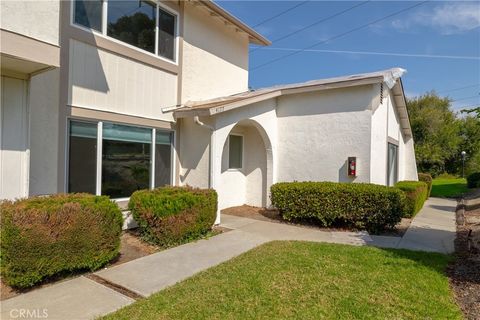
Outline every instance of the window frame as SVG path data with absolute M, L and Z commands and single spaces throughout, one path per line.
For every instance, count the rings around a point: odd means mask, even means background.
M 388 141 L 387 144 L 387 166 L 386 171 L 387 169 L 386 184 L 388 186 L 394 186 L 399 180 L 399 149 L 400 149 L 398 144 L 390 141 Z M 391 184 L 390 177 L 390 158 L 389 154 L 390 145 L 394 146 L 396 148 L 395 167 L 395 180 L 397 181 L 393 181 L 393 184 Z
M 72 0 L 70 7 L 70 26 L 109 40 L 135 50 L 173 64 L 178 66 L 179 54 L 179 19 L 180 15 L 179 12 L 174 9 L 169 7 L 160 1 L 158 2 L 147 0 L 143 0 L 156 6 L 155 44 L 155 52 L 153 53 L 109 36 L 107 35 L 108 17 L 108 0 L 102 0 L 102 11 L 101 32 L 94 29 L 88 28 L 79 24 L 75 23 L 75 0 Z M 173 60 L 162 56 L 158 54 L 159 16 L 159 11 L 160 9 L 174 16 L 175 21 L 174 28 L 174 49 Z
M 244 134 L 238 133 L 231 133 L 228 135 L 227 144 L 227 171 L 241 171 L 244 169 L 245 165 L 245 138 Z M 237 168 L 231 168 L 230 165 L 230 137 L 232 136 L 237 136 L 242 138 L 241 167 Z
M 175 185 L 176 159 L 175 147 L 176 135 L 175 130 L 169 130 L 164 128 L 160 128 L 148 126 L 141 126 L 127 123 L 110 121 L 72 117 L 67 117 L 67 124 L 66 155 L 66 177 L 65 181 L 66 191 L 70 192 L 69 188 L 70 170 L 69 166 L 70 162 L 70 127 L 72 122 L 81 122 L 85 123 L 96 124 L 97 128 L 96 178 L 95 185 L 96 186 L 95 195 L 102 195 L 102 166 L 103 144 L 103 124 L 108 123 L 148 129 L 151 130 L 152 135 L 151 146 L 150 150 L 152 154 L 150 161 L 150 172 L 149 189 L 155 189 L 155 149 L 156 137 L 155 135 L 157 131 L 165 132 L 171 134 L 170 149 L 170 185 Z M 112 200 L 119 201 L 124 201 L 129 199 L 129 197 L 125 197 L 123 198 L 112 198 Z

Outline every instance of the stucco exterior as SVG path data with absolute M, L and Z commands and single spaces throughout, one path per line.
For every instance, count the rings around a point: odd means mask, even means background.
M 248 89 L 248 50 L 249 40 L 247 34 L 236 32 L 234 28 L 226 28 L 223 21 L 214 18 L 207 12 L 191 5 L 185 5 L 185 14 L 183 40 L 182 90 L 182 102 L 193 100 L 199 100 L 241 92 Z
M 44 0 L 40 1 L 0 1 L 0 28 L 7 30 L 39 40 L 55 45 L 59 45 L 59 39 L 60 1 L 55 0 Z

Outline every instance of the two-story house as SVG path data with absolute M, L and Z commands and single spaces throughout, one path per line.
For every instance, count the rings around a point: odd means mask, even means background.
M 126 200 L 135 190 L 171 184 L 215 188 L 219 194 L 219 209 L 244 204 L 267 206 L 270 185 L 278 181 L 311 180 L 366 182 L 390 185 L 400 180 L 417 178 L 412 136 L 400 77 L 404 70 L 398 69 L 248 91 L 249 44 L 270 45 L 268 40 L 210 0 L 185 1 L 89 0 L 49 1 L 2 1 L 1 6 L 1 40 L 0 199 L 64 192 L 86 192 L 105 195 L 117 200 Z

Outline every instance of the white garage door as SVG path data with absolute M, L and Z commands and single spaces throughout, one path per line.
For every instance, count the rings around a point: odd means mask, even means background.
M 1 77 L 0 129 L 0 199 L 11 199 L 28 196 L 28 117 L 27 94 L 27 81 L 23 80 L 6 77 Z

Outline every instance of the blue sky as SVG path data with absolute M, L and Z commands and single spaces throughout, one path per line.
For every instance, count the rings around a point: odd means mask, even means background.
M 298 82 L 341 75 L 374 71 L 394 67 L 401 67 L 407 69 L 407 74 L 402 78 L 407 96 L 419 95 L 434 89 L 440 94 L 456 99 L 453 103 L 454 109 L 480 104 L 480 1 L 459 2 L 449 2 L 430 1 L 422 4 L 416 1 L 306 1 L 215 1 L 230 12 L 271 40 L 277 39 L 311 24 L 356 6 L 357 7 L 282 40 L 274 41 L 270 47 L 258 49 L 251 45 L 250 60 L 250 85 L 255 88 L 278 84 Z M 269 63 L 273 60 L 331 38 L 417 4 L 421 4 L 414 8 L 341 37 L 313 47 L 311 51 L 303 52 Z M 294 9 L 276 18 L 257 26 L 260 22 L 295 6 Z

